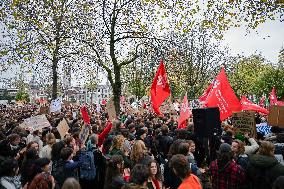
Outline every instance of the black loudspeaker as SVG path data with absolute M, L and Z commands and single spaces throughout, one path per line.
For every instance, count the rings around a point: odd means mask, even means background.
M 221 131 L 221 125 L 219 108 L 203 108 L 201 109 L 193 109 L 192 111 L 193 115 L 194 131 L 196 135 L 198 138 L 211 137 L 214 135 L 219 135 Z

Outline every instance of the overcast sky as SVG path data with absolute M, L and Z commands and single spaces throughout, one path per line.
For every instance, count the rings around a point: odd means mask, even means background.
M 226 32 L 224 39 L 223 44 L 226 45 L 230 48 L 233 55 L 242 54 L 246 56 L 257 53 L 261 53 L 266 59 L 274 63 L 278 62 L 278 54 L 281 48 L 284 47 L 284 23 L 279 22 L 275 21 L 269 21 L 259 26 L 256 30 L 249 31 L 251 32 L 249 33 L 246 32 L 245 28 L 233 28 Z

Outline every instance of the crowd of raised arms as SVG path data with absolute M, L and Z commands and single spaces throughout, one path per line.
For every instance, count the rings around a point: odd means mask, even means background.
M 51 126 L 39 130 L 20 127 L 23 120 L 39 113 L 38 107 L 30 105 L 20 107 L 14 106 L 0 106 L 0 189 L 80 189 L 201 189 L 284 189 L 284 167 L 283 163 L 284 147 L 284 131 L 278 127 L 272 127 L 270 136 L 265 136 L 261 133 L 257 133 L 257 137 L 252 138 L 249 133 L 235 134 L 229 120 L 222 124 L 222 133 L 209 138 L 209 145 L 204 145 L 204 141 L 195 135 L 193 125 L 188 123 L 186 129 L 177 129 L 177 123 L 169 113 L 160 118 L 148 112 L 129 114 L 122 111 L 116 120 L 109 120 L 105 109 L 98 112 L 93 108 L 89 107 L 90 125 L 90 130 L 86 141 L 82 141 L 80 135 L 84 122 L 80 113 L 74 116 L 73 112 L 78 111 L 80 107 L 63 107 L 60 113 L 45 114 Z M 70 129 L 63 137 L 58 133 L 57 126 L 65 118 Z M 256 122 L 265 121 L 265 119 L 256 114 Z

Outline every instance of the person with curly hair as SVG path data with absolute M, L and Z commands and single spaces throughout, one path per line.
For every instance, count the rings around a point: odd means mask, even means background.
M 134 165 L 139 164 L 148 165 L 153 159 L 148 153 L 148 151 L 146 147 L 144 142 L 141 140 L 136 140 L 134 143 L 130 152 L 130 159 L 132 162 L 133 167 Z
M 162 189 L 162 179 L 160 167 L 158 163 L 156 162 L 158 161 L 152 160 L 148 165 L 150 172 L 150 176 L 147 183 L 147 187 L 150 189 Z
M 245 154 L 245 145 L 241 140 L 235 139 L 237 140 L 233 140 L 231 147 L 231 148 L 233 155 L 234 159 L 238 165 L 239 165 L 245 170 L 247 169 L 248 165 L 248 156 L 249 155 Z
M 129 168 L 130 166 L 131 168 L 131 163 L 128 157 L 128 153 L 126 149 L 125 151 L 124 145 L 125 139 L 123 135 L 118 135 L 114 137 L 112 143 L 109 154 L 110 156 L 117 155 L 121 155 L 123 158 L 125 165 L 125 167 Z

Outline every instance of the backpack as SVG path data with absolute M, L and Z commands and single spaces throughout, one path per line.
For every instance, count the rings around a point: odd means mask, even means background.
M 87 180 L 94 180 L 96 177 L 97 168 L 95 164 L 94 151 L 90 150 L 86 151 L 82 151 L 82 153 L 80 159 L 82 158 L 82 162 L 80 168 L 80 179 Z
M 66 172 L 66 167 L 65 169 L 66 163 L 66 162 L 62 160 L 57 161 L 53 162 L 52 167 L 52 171 L 51 173 L 54 178 L 57 182 L 60 187 L 62 186 L 67 177 Z

